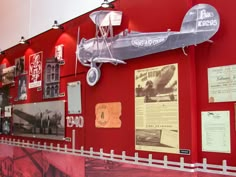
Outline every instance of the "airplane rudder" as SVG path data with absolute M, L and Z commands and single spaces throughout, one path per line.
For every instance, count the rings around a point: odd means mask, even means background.
M 186 13 L 186 14 L 183 20 L 181 28 L 181 32 L 190 32 L 207 31 L 211 31 L 212 33 L 213 34 L 217 32 L 219 28 L 220 22 L 219 14 L 218 13 L 216 9 L 212 6 L 208 4 L 198 4 L 194 6 Z

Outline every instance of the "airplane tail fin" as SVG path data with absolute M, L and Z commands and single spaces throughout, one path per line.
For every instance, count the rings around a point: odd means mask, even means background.
M 217 11 L 213 6 L 206 4 L 199 4 L 194 6 L 186 13 L 186 14 L 183 20 L 180 32 L 190 32 L 197 33 L 199 34 L 198 39 L 199 37 L 199 42 L 204 40 L 205 41 L 210 39 L 218 30 L 219 29 L 220 21 L 219 15 Z

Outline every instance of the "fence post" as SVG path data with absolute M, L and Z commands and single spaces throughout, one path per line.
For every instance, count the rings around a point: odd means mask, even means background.
M 225 160 L 221 161 L 223 162 L 222 166 L 223 164 L 222 169 L 223 167 L 222 171 L 223 169 L 223 174 L 226 174 L 227 172 L 227 161 Z

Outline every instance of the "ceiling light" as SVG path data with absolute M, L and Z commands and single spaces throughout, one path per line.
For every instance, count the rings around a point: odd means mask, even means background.
M 0 51 L 0 55 L 4 55 L 6 53 L 4 51 Z
M 59 25 L 57 21 L 58 20 L 55 20 L 53 26 L 52 24 L 52 29 L 64 29 L 63 26 Z
M 104 1 L 101 5 L 101 7 L 106 8 L 114 8 L 114 5 L 111 3 L 107 1 L 109 0 L 104 0 Z
M 21 44 L 29 44 L 29 41 L 26 41 L 24 38 L 24 36 L 22 36 L 20 41 L 18 42 Z

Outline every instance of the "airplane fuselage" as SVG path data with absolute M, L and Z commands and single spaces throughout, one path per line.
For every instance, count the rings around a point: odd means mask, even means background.
M 161 32 L 145 33 L 133 32 L 125 34 L 124 36 L 122 32 L 118 35 L 113 37 L 109 37 L 105 39 L 103 37 L 88 39 L 90 40 L 82 40 L 79 46 L 78 56 L 80 60 L 92 62 L 90 61 L 96 58 L 112 58 L 120 60 L 125 60 L 139 57 L 151 54 L 168 50 L 172 49 L 181 48 L 187 46 L 191 44 L 197 44 L 204 41 L 207 37 L 212 35 L 211 31 L 207 32 L 199 31 L 197 33 L 185 32 L 182 33 L 178 32 L 173 32 L 167 31 L 169 32 Z

